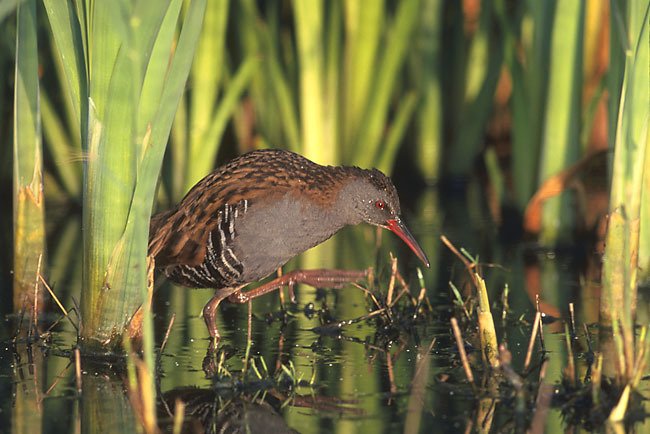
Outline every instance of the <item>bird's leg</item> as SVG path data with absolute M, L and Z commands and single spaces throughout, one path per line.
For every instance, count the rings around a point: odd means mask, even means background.
M 221 301 L 227 298 L 241 289 L 241 287 L 236 287 L 234 288 L 224 288 L 216 290 L 213 296 L 206 304 L 203 309 L 203 317 L 209 332 L 211 339 L 211 347 L 215 347 L 220 337 L 216 324 L 216 319 L 217 309 Z
M 314 270 L 294 270 L 283 275 L 254 289 L 244 292 L 239 291 L 231 294 L 227 299 L 231 302 L 240 304 L 285 286 L 289 286 L 289 293 L 293 302 L 295 302 L 295 297 L 293 291 L 293 286 L 300 283 L 309 285 L 318 288 L 340 288 L 349 283 L 365 278 L 369 275 L 369 270 L 349 270 L 327 269 L 318 269 Z

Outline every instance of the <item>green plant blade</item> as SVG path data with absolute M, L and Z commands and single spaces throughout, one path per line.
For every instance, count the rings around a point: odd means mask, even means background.
M 14 202 L 13 228 L 14 232 L 14 285 L 13 304 L 16 311 L 24 309 L 29 313 L 34 309 L 42 310 L 44 297 L 38 274 L 44 274 L 45 235 L 42 166 L 42 147 L 40 113 L 38 64 L 36 2 L 30 0 L 19 5 L 17 9 L 17 24 L 14 111 L 14 140 L 13 144 L 14 162 L 13 198 Z

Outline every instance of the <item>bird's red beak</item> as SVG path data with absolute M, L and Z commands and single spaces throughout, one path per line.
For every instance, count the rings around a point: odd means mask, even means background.
M 428 268 L 430 265 L 429 261 L 424 252 L 410 232 L 406 226 L 402 222 L 399 218 L 387 220 L 386 227 L 400 237 L 409 247 L 424 264 Z

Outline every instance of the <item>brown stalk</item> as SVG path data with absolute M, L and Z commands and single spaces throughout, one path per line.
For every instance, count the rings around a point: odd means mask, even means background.
M 173 325 L 175 321 L 176 314 L 174 313 L 173 313 L 165 333 L 163 341 L 160 348 L 160 350 L 161 354 L 164 350 L 166 346 Z
M 571 324 L 571 336 L 572 338 L 576 336 L 575 317 L 574 304 L 569 302 L 570 326 Z
M 80 394 L 82 390 L 82 385 L 81 364 L 81 360 L 79 347 L 74 349 L 75 361 L 75 376 L 77 391 Z
M 572 345 L 572 342 L 569 331 L 569 326 L 565 324 L 565 340 L 567 348 L 567 365 L 564 371 L 565 376 L 572 386 L 576 386 L 576 370 Z
M 512 360 L 512 355 L 510 351 L 506 348 L 505 344 L 499 344 L 499 361 L 500 367 L 506 379 L 510 382 L 517 392 L 521 391 L 524 385 L 524 381 L 520 375 L 516 373 L 511 364 Z
M 58 374 L 57 375 L 55 379 L 49 387 L 45 391 L 41 400 L 47 397 L 56 386 L 59 382 L 64 376 L 65 372 L 68 370 L 72 363 L 68 361 L 68 363 L 64 369 Z
M 473 374 L 468 359 L 464 346 L 464 344 L 460 330 L 456 318 L 452 316 L 451 321 L 452 328 L 459 352 L 464 371 L 468 380 L 474 389 L 475 386 Z
M 395 381 L 393 362 L 390 352 L 386 352 L 386 361 L 388 374 L 389 384 L 389 388 L 391 395 L 389 399 L 389 405 L 390 405 L 392 398 L 397 392 L 397 387 Z
M 414 374 L 411 383 L 411 392 L 409 396 L 407 413 L 404 425 L 404 434 L 410 434 L 418 433 L 420 429 L 422 411 L 424 404 L 424 398 L 429 377 L 430 359 L 430 353 L 437 339 L 434 337 L 428 347 L 419 351 Z
M 531 360 L 532 356 L 532 352 L 534 348 L 535 339 L 536 339 L 541 319 L 541 315 L 539 311 L 537 311 L 534 319 L 532 332 L 530 338 L 525 360 L 524 367 L 524 371 L 527 371 L 530 365 Z
M 543 324 L 540 310 L 539 309 L 539 295 L 537 295 L 536 302 L 537 300 L 536 307 L 537 313 L 540 313 L 539 320 L 538 319 L 539 325 L 539 335 L 541 348 L 542 352 L 545 352 L 545 344 L 543 332 Z
M 388 289 L 386 301 L 386 305 L 391 306 L 395 284 L 397 269 L 397 258 L 392 255 L 392 253 L 390 254 L 391 266 L 391 277 L 390 277 Z
M 38 259 L 36 276 L 34 284 L 34 298 L 32 318 L 33 318 L 33 327 L 34 331 L 38 334 L 38 315 L 39 311 L 38 304 L 39 280 L 40 273 L 42 261 L 42 253 L 40 253 Z
M 554 387 L 550 384 L 542 383 L 539 387 L 536 402 L 533 419 L 531 423 L 530 428 L 527 432 L 529 434 L 543 434 L 545 431 L 547 418 L 553 394 Z
M 185 404 L 182 400 L 178 399 L 175 402 L 174 416 L 173 421 L 173 434 L 179 434 L 182 432 L 182 428 L 184 420 Z
M 475 265 L 470 262 L 454 245 L 450 242 L 446 236 L 441 235 L 440 240 L 446 245 L 448 249 L 452 251 L 464 265 L 468 272 L 473 282 L 477 288 L 478 284 L 475 279 L 475 270 L 474 272 Z
M 64 316 L 77 331 L 80 329 L 78 327 L 70 317 L 69 313 L 64 307 L 56 295 L 48 284 L 39 272 L 38 277 L 48 291 L 50 295 L 57 305 L 60 310 L 62 311 Z

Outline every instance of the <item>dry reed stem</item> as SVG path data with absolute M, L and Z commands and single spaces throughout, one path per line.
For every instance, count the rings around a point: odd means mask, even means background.
M 527 351 L 524 366 L 524 371 L 527 371 L 530 365 L 532 354 L 540 323 L 541 315 L 539 311 L 537 311 L 535 317 Z
M 539 318 L 539 335 L 541 348 L 542 352 L 546 352 L 545 345 L 543 330 L 543 325 L 541 313 L 539 309 L 539 294 L 537 294 L 536 297 L 536 313 L 540 313 Z
M 485 282 L 478 273 L 474 273 L 474 279 L 477 284 L 478 295 L 479 299 L 479 306 L 477 314 L 479 329 L 480 339 L 483 353 L 486 360 L 493 369 L 499 368 L 498 347 L 498 343 L 494 321 L 490 308 L 486 285 Z
M 388 374 L 389 384 L 389 390 L 391 394 L 389 398 L 389 406 L 392 402 L 392 398 L 397 392 L 397 387 L 395 382 L 395 378 L 393 365 L 393 361 L 390 352 L 386 352 L 386 361 Z
M 74 349 L 75 361 L 75 376 L 77 391 L 80 394 L 82 390 L 81 359 L 79 347 Z
M 440 238 L 442 242 L 446 245 L 448 249 L 452 251 L 464 265 L 468 272 L 475 286 L 478 287 L 478 284 L 475 279 L 475 273 L 474 271 L 475 265 L 468 261 L 466 257 L 450 242 L 446 236 L 442 235 L 441 234 Z
M 386 300 L 386 305 L 391 306 L 395 284 L 397 269 L 397 258 L 392 255 L 392 253 L 390 254 L 391 268 L 391 273 Z
M 138 395 L 140 401 L 142 414 L 140 414 L 144 428 L 146 433 L 150 434 L 159 432 L 156 420 L 156 409 L 155 405 L 156 397 L 151 395 L 151 387 L 149 387 L 153 380 L 151 374 L 145 362 L 140 359 L 136 356 L 134 356 L 138 375 L 138 390 L 134 392 Z
M 406 418 L 404 424 L 404 434 L 414 434 L 420 432 L 420 428 L 422 415 L 422 411 L 425 401 L 424 397 L 429 378 L 430 360 L 430 353 L 437 339 L 434 337 L 426 349 L 421 348 L 418 353 L 415 370 L 411 384 L 411 392 L 409 395 Z
M 600 353 L 596 355 L 596 364 L 592 371 L 591 377 L 592 401 L 594 406 L 600 405 L 600 393 L 602 381 L 602 375 L 603 355 Z
M 499 361 L 501 369 L 504 375 L 518 393 L 522 389 L 524 385 L 524 381 L 519 374 L 516 373 L 511 364 L 512 360 L 512 355 L 510 351 L 506 348 L 505 344 L 499 344 Z
M 608 418 L 608 421 L 613 422 L 621 422 L 623 421 L 628 407 L 631 390 L 631 385 L 627 384 L 624 389 L 618 402 L 611 412 Z
M 479 400 L 478 407 L 477 420 L 480 420 L 479 427 L 480 425 L 480 432 L 485 433 L 489 433 L 492 425 L 496 406 L 496 399 L 490 398 L 487 398 Z
M 41 281 L 44 285 L 55 302 L 59 308 L 67 318 L 68 312 L 61 303 L 60 301 L 51 288 L 44 279 L 40 273 L 39 272 L 38 276 Z
M 541 383 L 538 389 L 538 393 L 536 399 L 536 403 L 534 411 L 534 415 L 527 434 L 543 434 L 545 431 L 548 415 L 553 395 L 554 386 L 550 384 Z
M 280 287 L 278 292 L 279 294 L 280 304 L 282 309 L 284 309 L 285 305 L 285 300 L 284 287 Z M 283 272 L 282 267 L 277 268 L 277 273 L 276 273 L 278 278 L 282 276 Z
M 572 345 L 572 341 L 570 336 L 569 327 L 565 322 L 565 341 L 567 348 L 567 365 L 564 370 L 565 376 L 572 386 L 576 386 L 576 370 Z
M 408 288 L 408 286 L 404 278 L 401 274 L 397 268 L 396 273 L 396 277 L 397 281 L 403 289 L 404 288 Z
M 178 399 L 175 402 L 174 416 L 173 421 L 173 434 L 181 434 L 184 420 L 185 403 L 182 400 Z
M 473 387 L 475 387 L 474 379 L 473 375 L 464 346 L 464 345 L 460 329 L 459 328 L 458 323 L 455 317 L 451 317 L 451 322 L 453 333 L 456 341 L 464 371 L 468 380 Z
M 392 301 L 392 303 L 388 306 L 391 307 L 395 306 L 400 299 L 406 294 L 408 293 L 408 288 L 402 288 L 400 292 L 398 294 Z M 412 303 L 415 300 L 411 298 Z
M 250 299 L 248 302 L 247 328 L 247 341 L 248 343 L 252 342 L 252 302 Z
M 33 320 L 33 325 L 34 331 L 38 334 L 38 315 L 39 311 L 38 306 L 39 279 L 41 275 L 42 253 L 40 253 L 38 259 L 37 266 L 37 270 L 35 278 L 34 287 L 34 299 L 32 316 Z
M 171 332 L 172 327 L 175 321 L 176 314 L 174 313 L 173 313 L 165 333 L 163 341 L 160 348 L 160 353 L 163 353 L 164 350 Z
M 66 310 L 54 292 L 40 273 L 39 272 L 38 277 L 47 290 L 59 309 L 62 311 L 64 316 L 77 331 L 78 333 L 79 328 L 69 316 L 69 311 Z
M 68 362 L 68 363 L 64 369 L 58 374 L 57 375 L 55 379 L 49 387 L 45 391 L 41 400 L 47 397 L 52 391 L 64 376 L 64 373 L 69 369 L 72 364 L 72 362 Z

